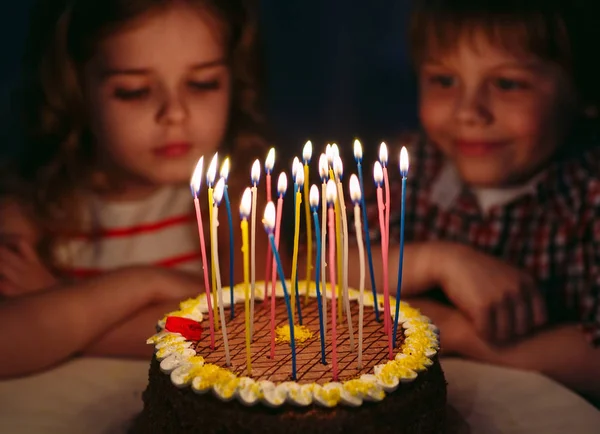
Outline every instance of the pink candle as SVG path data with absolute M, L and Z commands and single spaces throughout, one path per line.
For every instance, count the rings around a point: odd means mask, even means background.
M 383 196 L 381 185 L 383 176 L 383 171 L 380 163 L 376 162 L 374 166 L 374 178 L 377 188 L 377 194 L 379 217 L 381 236 L 383 279 L 384 295 L 384 329 L 388 339 L 389 360 L 393 360 L 393 351 L 390 315 L 388 268 L 388 242 L 385 224 Z
M 271 349 L 270 356 L 273 360 L 275 356 L 275 321 L 276 293 L 275 288 L 277 268 L 276 262 L 276 258 L 273 258 L 272 263 L 271 288 L 271 310 L 270 315 Z M 281 219 L 283 204 L 283 198 L 287 189 L 287 176 L 283 171 L 278 178 L 278 198 L 276 215 L 275 236 L 275 244 L 278 249 L 280 235 Z
M 269 152 L 265 161 L 266 183 L 266 191 L 267 203 L 272 201 L 271 184 L 271 174 L 274 166 L 275 156 L 275 149 L 271 148 Z M 266 260 L 266 264 L 264 284 L 264 300 L 263 302 L 265 306 L 267 305 L 268 295 L 268 289 L 270 281 L 269 276 L 271 275 L 272 261 L 272 253 L 271 248 L 269 243 L 267 247 Z
M 206 295 L 207 305 L 209 316 L 210 333 L 211 341 L 211 349 L 214 350 L 215 346 L 214 323 L 213 313 L 210 288 L 211 288 L 208 277 L 208 270 L 204 235 L 201 211 L 198 198 L 200 190 L 203 167 L 203 157 L 201 157 L 198 162 L 191 179 L 190 185 L 194 199 L 200 243 L 203 269 L 204 280 Z
M 336 299 L 336 272 L 335 265 L 336 261 L 335 250 L 336 241 L 335 234 L 335 224 L 334 205 L 336 200 L 337 192 L 336 184 L 333 180 L 329 180 L 327 184 L 328 220 L 329 246 L 329 259 L 331 294 L 331 312 L 332 354 L 332 358 L 333 380 L 337 382 L 338 378 L 337 353 L 337 348 Z

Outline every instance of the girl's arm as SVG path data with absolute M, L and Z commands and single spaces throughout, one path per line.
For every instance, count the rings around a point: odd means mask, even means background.
M 127 319 L 134 313 L 152 304 L 166 300 L 181 299 L 197 290 L 197 285 L 181 285 L 180 281 L 173 282 L 165 270 L 138 267 L 119 270 L 74 284 L 60 285 L 51 290 L 4 301 L 0 305 L 0 314 L 5 332 L 0 334 L 0 347 L 6 349 L 0 353 L 0 377 L 20 375 L 46 368 L 70 357 L 90 346 L 102 335 Z

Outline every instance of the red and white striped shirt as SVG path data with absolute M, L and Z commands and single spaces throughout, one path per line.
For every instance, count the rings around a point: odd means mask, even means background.
M 196 220 L 193 204 L 193 200 L 187 187 L 164 187 L 144 200 L 132 202 L 104 202 L 94 197 L 90 199 L 88 216 L 91 227 L 100 229 L 94 235 L 84 234 L 70 236 L 56 248 L 55 256 L 62 272 L 67 276 L 78 278 L 88 277 L 126 266 L 141 265 L 153 265 L 201 273 L 202 270 Z

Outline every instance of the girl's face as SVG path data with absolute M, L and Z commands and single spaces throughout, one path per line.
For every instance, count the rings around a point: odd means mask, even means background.
M 455 50 L 439 58 L 425 59 L 419 70 L 421 122 L 430 140 L 444 152 L 455 164 L 464 181 L 470 185 L 503 187 L 526 181 L 544 166 L 562 144 L 575 115 L 576 99 L 571 84 L 566 74 L 559 66 L 532 56 L 518 56 L 492 45 L 481 35 L 476 34 L 473 40 L 465 40 L 458 44 Z
M 126 186 L 153 186 L 188 181 L 199 156 L 213 154 L 223 140 L 226 132 L 230 104 L 231 80 L 224 44 L 215 21 L 207 14 L 202 15 L 185 5 L 176 4 L 161 14 L 148 15 L 129 27 L 102 40 L 96 53 L 85 69 L 84 80 L 90 111 L 92 132 L 97 143 L 102 169 Z

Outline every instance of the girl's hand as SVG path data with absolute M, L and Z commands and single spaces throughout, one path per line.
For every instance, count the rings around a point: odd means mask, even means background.
M 445 244 L 440 248 L 439 269 L 439 281 L 448 298 L 472 321 L 478 333 L 489 340 L 503 342 L 518 336 L 523 336 L 546 322 L 546 307 L 542 296 L 536 286 L 533 278 L 520 270 L 493 257 L 467 246 L 456 244 Z
M 0 240 L 0 295 L 7 297 L 13 297 L 35 292 L 51 287 L 57 283 L 56 279 L 49 270 L 42 262 L 34 248 L 30 242 L 20 237 L 11 237 L 3 236 Z

